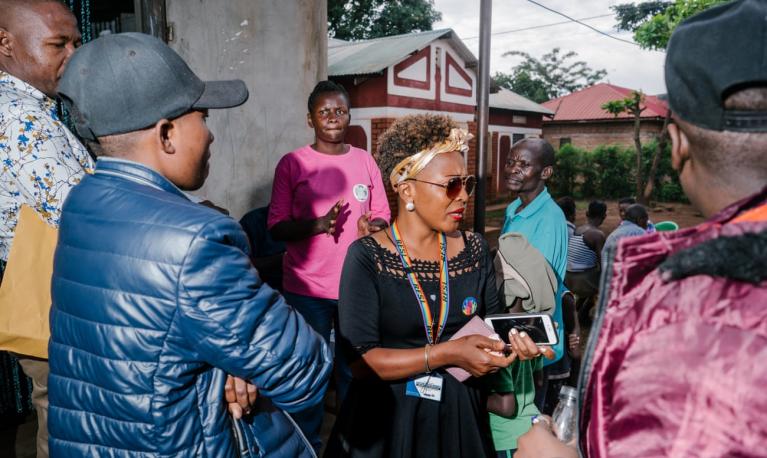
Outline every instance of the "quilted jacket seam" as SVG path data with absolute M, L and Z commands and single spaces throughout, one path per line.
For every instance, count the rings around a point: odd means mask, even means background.
M 151 376 L 151 381 L 152 391 L 150 399 L 150 406 L 154 406 L 157 393 L 156 387 L 157 379 L 157 372 L 160 366 L 164 356 L 168 350 L 167 345 L 167 340 L 171 329 L 174 329 L 174 325 L 178 316 L 178 299 L 176 296 L 176 306 L 174 309 L 172 318 L 170 319 L 162 341 L 161 349 L 155 362 L 155 366 Z M 155 422 L 153 417 L 152 426 L 152 434 L 155 444 L 160 444 L 158 438 L 160 425 Z M 156 409 L 151 408 L 152 412 Z M 181 268 L 179 270 L 180 273 Z
M 81 317 L 62 310 L 57 308 L 57 313 L 63 315 L 69 316 L 76 320 L 117 328 L 133 330 L 154 332 L 157 333 L 162 333 L 164 330 L 153 328 L 146 328 L 135 326 L 118 324 L 106 323 L 94 320 Z M 117 290 L 105 289 L 108 291 L 115 291 Z M 72 282 L 72 281 L 64 279 L 66 281 Z
M 126 193 L 126 187 L 116 185 L 113 180 L 120 180 L 127 181 L 142 187 L 141 191 L 130 190 L 131 194 L 139 195 L 142 198 L 148 198 L 160 203 L 165 204 L 171 203 L 175 205 L 181 205 L 174 199 L 167 199 L 168 194 L 192 205 L 197 205 L 189 200 L 163 189 L 157 189 L 145 184 L 136 183 L 126 178 L 120 177 L 112 177 L 108 178 L 104 175 L 95 174 L 88 176 L 91 179 L 99 179 L 103 185 L 121 193 Z M 152 225 L 180 230 L 179 226 L 166 225 L 152 223 Z M 102 221 L 110 222 L 135 223 L 135 221 L 110 220 L 105 219 Z M 159 192 L 157 194 L 144 192 L 144 188 L 149 188 Z M 67 210 L 69 214 L 76 214 L 83 215 L 85 214 Z M 188 230 L 187 233 L 194 233 L 194 231 Z
M 180 291 L 183 287 L 184 292 L 188 295 L 188 292 L 180 280 L 188 259 L 191 250 L 191 246 L 200 238 L 202 232 L 209 226 L 222 220 L 226 220 L 226 217 L 222 216 L 205 224 L 192 239 L 189 244 L 190 249 L 188 249 L 181 264 L 176 282 L 176 310 L 178 311 L 181 305 L 179 299 L 180 295 Z M 219 329 L 229 335 L 233 336 L 237 341 L 246 342 L 248 349 L 252 349 L 263 353 L 268 356 L 271 361 L 276 357 L 275 353 L 258 345 L 254 345 L 232 330 L 224 327 L 217 320 L 211 320 L 212 325 L 213 324 Z M 198 311 L 208 317 L 209 317 L 208 313 L 202 309 Z
M 149 263 L 165 265 L 172 266 L 178 266 L 178 264 L 148 259 L 140 257 L 132 256 L 124 254 L 102 250 L 89 249 L 75 246 L 64 243 L 60 245 L 69 249 L 88 252 L 92 252 L 100 254 L 104 254 L 117 257 L 131 259 L 145 262 Z
M 119 225 L 124 225 L 126 224 L 144 226 L 149 226 L 167 229 L 170 229 L 187 234 L 195 234 L 196 231 L 183 228 L 183 227 L 164 224 L 157 222 L 142 222 L 135 220 L 125 220 L 115 219 L 99 218 L 99 223 L 105 223 Z M 86 219 L 92 218 L 89 213 L 73 211 L 68 209 L 67 213 L 70 217 L 75 215 Z M 177 207 L 180 204 L 176 204 Z M 146 195 L 142 195 L 142 197 Z
M 169 325 L 163 341 L 155 372 L 152 376 L 152 386 L 155 386 L 156 372 L 167 349 L 167 340 L 171 329 L 175 329 L 174 325 L 178 318 L 181 305 L 179 298 L 181 287 L 181 278 L 194 244 L 204 231 L 211 225 L 219 222 L 225 218 L 216 218 L 203 225 L 194 235 L 187 245 L 186 252 L 180 264 L 176 279 L 175 298 L 175 306 L 173 316 L 169 321 Z M 199 429 L 204 438 L 205 430 L 202 420 L 203 416 L 199 408 L 200 393 L 198 388 L 195 383 L 195 401 L 197 413 L 196 418 Z M 156 439 L 157 428 L 155 426 L 153 433 Z M 205 442 L 201 444 L 204 449 L 207 449 Z M 153 391 L 152 400 L 152 404 L 154 401 L 155 393 Z
M 76 351 L 84 353 L 93 357 L 110 361 L 121 362 L 130 362 L 144 364 L 153 364 L 155 361 L 143 361 L 128 359 L 117 358 L 113 358 L 106 356 L 100 355 L 79 347 L 75 347 L 62 342 L 54 341 L 53 344 L 64 347 L 76 350 Z
M 53 374 L 48 377 L 54 377 L 71 381 L 76 383 L 79 385 L 85 385 L 93 387 L 101 391 L 104 391 L 111 394 L 120 396 L 128 398 L 133 397 L 138 397 L 151 395 L 153 393 L 135 393 L 127 394 L 122 392 L 118 392 L 92 383 L 77 379 L 65 375 L 57 374 Z
M 134 425 L 139 424 L 141 425 L 152 426 L 152 423 L 148 423 L 140 421 L 124 420 L 116 419 L 112 417 L 87 410 L 81 409 L 74 409 L 58 405 L 57 404 L 56 408 L 59 409 L 77 413 L 94 415 L 95 416 L 107 419 L 115 422 Z
M 89 447 L 94 447 L 113 450 L 117 450 L 126 452 L 130 455 L 137 453 L 136 450 L 106 445 L 96 444 L 77 441 L 72 440 L 68 439 L 63 439 L 55 437 L 51 437 L 50 439 L 59 442 L 66 443 L 83 445 Z M 156 453 L 152 452 L 146 452 L 141 451 L 137 452 L 145 456 L 151 456 L 156 457 L 161 456 Z

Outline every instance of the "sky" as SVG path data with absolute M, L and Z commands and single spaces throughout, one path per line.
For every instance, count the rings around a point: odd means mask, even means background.
M 642 50 L 638 46 L 614 40 L 558 15 L 525 0 L 494 0 L 491 43 L 491 75 L 498 71 L 509 72 L 522 58 L 514 56 L 502 57 L 503 53 L 513 50 L 524 51 L 537 58 L 559 46 L 563 52 L 572 50 L 578 53 L 578 59 L 586 62 L 592 69 L 607 69 L 606 82 L 633 89 L 640 89 L 649 94 L 665 93 L 663 74 L 664 52 Z M 479 44 L 480 0 L 434 0 L 435 9 L 442 13 L 442 20 L 433 25 L 433 29 L 452 28 L 474 54 L 479 57 Z M 631 1 L 629 0 L 535 0 L 541 4 L 584 22 L 602 31 L 632 42 L 632 33 L 615 31 L 616 20 L 610 6 Z M 556 23 L 565 22 L 569 23 L 510 33 L 498 33 L 507 31 Z M 610 14 L 610 16 L 582 20 L 588 18 Z

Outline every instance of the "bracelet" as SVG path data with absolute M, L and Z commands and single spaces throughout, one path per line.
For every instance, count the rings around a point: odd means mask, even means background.
M 426 344 L 424 348 L 425 371 L 428 374 L 432 372 L 432 370 L 429 365 L 429 355 L 432 344 Z

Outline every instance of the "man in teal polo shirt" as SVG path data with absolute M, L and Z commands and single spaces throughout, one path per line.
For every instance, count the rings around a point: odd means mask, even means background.
M 563 280 L 566 271 L 568 235 L 566 220 L 562 211 L 547 191 L 546 182 L 553 174 L 556 153 L 549 143 L 542 139 L 528 138 L 513 144 L 505 170 L 507 189 L 517 194 L 517 198 L 508 206 L 502 233 L 515 232 L 523 234 L 531 245 L 540 251 L 556 273 L 559 282 L 553 319 L 558 323 L 559 344 L 554 347 L 555 359 L 542 361 L 545 367 L 560 360 L 564 352 L 564 329 L 561 306 L 561 297 L 564 290 Z M 496 450 L 499 457 L 512 456 L 518 437 L 526 432 L 531 426 L 531 417 L 539 413 L 533 402 L 535 387 L 531 380 L 534 367 L 540 361 L 518 361 L 497 376 L 494 391 L 501 393 L 514 393 L 516 400 L 516 411 L 513 418 L 490 413 L 490 421 Z M 514 365 L 529 366 L 515 368 Z
M 514 144 L 505 169 L 507 189 L 518 196 L 507 208 L 502 233 L 513 232 L 522 233 L 531 245 L 538 249 L 550 263 L 562 283 L 565 274 L 567 262 L 567 246 L 568 240 L 566 220 L 562 211 L 550 195 L 546 187 L 546 182 L 553 174 L 556 153 L 549 143 L 542 139 L 528 138 Z

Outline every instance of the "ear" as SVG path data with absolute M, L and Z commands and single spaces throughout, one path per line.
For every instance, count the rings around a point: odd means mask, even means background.
M 0 27 L 0 55 L 7 57 L 12 57 L 13 53 L 13 35 L 8 31 L 4 28 Z
M 412 181 L 404 181 L 399 183 L 397 187 L 397 192 L 402 200 L 409 202 L 414 200 L 415 196 L 415 190 Z
M 689 140 L 686 135 L 676 124 L 671 123 L 667 126 L 669 137 L 671 140 L 671 157 L 672 167 L 678 172 L 680 173 L 685 163 L 689 158 Z
M 166 119 L 161 119 L 154 125 L 154 135 L 157 140 L 160 150 L 166 154 L 175 154 L 176 151 L 175 146 L 173 141 L 177 131 L 174 127 L 173 122 Z
M 311 113 L 307 113 L 306 118 L 307 116 L 307 124 L 310 129 L 314 129 L 313 121 L 312 121 L 311 117 Z
M 541 172 L 541 178 L 544 180 L 548 180 L 553 174 L 553 166 L 545 166 Z

